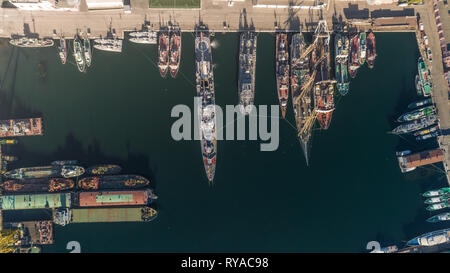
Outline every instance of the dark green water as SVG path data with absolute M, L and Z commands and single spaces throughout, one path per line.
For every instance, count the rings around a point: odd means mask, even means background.
M 161 79 L 154 64 L 157 52 L 155 46 L 139 46 L 125 42 L 123 54 L 94 51 L 93 64 L 87 74 L 79 73 L 73 63 L 60 65 L 55 48 L 22 50 L 5 46 L 2 51 L 0 74 L 2 84 L 0 119 L 43 115 L 45 135 L 41 137 L 22 137 L 18 146 L 7 150 L 21 159 L 9 167 L 40 165 L 59 159 L 77 159 L 85 166 L 106 162 L 122 164 L 125 172 L 144 175 L 151 178 L 159 198 L 156 203 L 160 213 L 157 219 L 151 223 L 75 224 L 56 228 L 55 244 L 43 248 L 44 252 L 68 252 L 65 245 L 70 241 L 79 241 L 83 252 L 364 252 L 367 242 L 377 239 L 382 245 L 399 244 L 419 234 L 443 227 L 424 222 L 430 215 L 425 209 L 421 193 L 431 188 L 445 185 L 445 179 L 436 167 L 428 167 L 405 175 L 400 173 L 394 151 L 405 148 L 420 150 L 434 143 L 419 144 L 410 139 L 404 139 L 385 133 L 395 126 L 394 120 L 416 96 L 414 86 L 418 51 L 413 34 L 401 33 L 377 34 L 377 59 L 373 70 L 363 67 L 351 82 L 349 95 L 338 97 L 332 123 L 328 131 L 314 130 L 310 167 L 307 167 L 294 130 L 286 121 L 280 121 L 280 145 L 276 152 L 260 152 L 260 141 L 219 141 L 218 146 L 217 169 L 213 187 L 208 186 L 202 162 L 199 141 L 173 141 L 169 132 L 175 119 L 170 117 L 172 106 L 179 104 L 193 105 L 194 88 L 193 35 L 184 33 L 181 70 L 177 79 Z M 215 67 L 216 103 L 222 106 L 237 103 L 237 34 L 216 34 L 217 47 L 213 51 Z M 274 37 L 268 33 L 258 37 L 256 96 L 255 104 L 277 105 L 274 72 Z M 47 63 L 47 80 L 40 80 L 37 67 L 39 60 Z M 290 123 L 295 125 L 291 105 L 287 114 Z

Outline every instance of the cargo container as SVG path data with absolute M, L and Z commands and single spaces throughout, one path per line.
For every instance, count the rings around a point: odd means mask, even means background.
M 58 193 L 50 193 L 48 194 L 39 194 L 17 195 L 6 195 L 0 196 L 0 206 L 2 210 L 10 210 L 33 209 L 59 208 L 64 207 L 70 207 L 71 203 L 71 197 L 70 193 L 56 194 Z
M 74 201 L 73 202 L 74 206 L 85 207 L 111 206 L 132 205 L 146 205 L 151 203 L 153 199 L 157 198 L 149 188 L 145 190 L 125 191 L 106 191 L 86 192 L 82 192 L 74 193 L 73 196 Z
M 53 219 L 55 224 L 64 225 L 71 223 L 93 223 L 116 222 L 147 222 L 156 218 L 158 213 L 155 209 L 148 207 L 141 207 L 130 207 L 108 208 L 85 208 L 63 209 L 59 209 L 54 211 Z

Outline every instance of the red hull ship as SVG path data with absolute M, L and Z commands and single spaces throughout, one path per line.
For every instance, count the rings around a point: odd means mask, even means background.
M 351 38 L 350 47 L 349 70 L 350 75 L 353 79 L 356 75 L 357 69 L 358 69 L 360 64 L 359 61 L 359 35 L 357 34 L 353 34 L 355 35 Z
M 328 81 L 324 81 L 316 84 L 314 88 L 314 97 L 315 103 L 317 110 L 317 118 L 322 129 L 326 130 L 328 129 L 332 119 L 332 115 L 334 110 L 334 86 L 333 82 Z
M 370 30 L 367 36 L 367 59 L 368 67 L 373 69 L 376 56 L 376 49 L 375 36 L 373 32 L 371 31 Z
M 73 194 L 74 205 L 81 207 L 91 207 L 114 206 L 139 205 L 146 205 L 151 203 L 153 199 L 157 198 L 149 188 L 145 190 L 125 191 L 108 191 L 86 192 L 81 192 Z
M 179 70 L 180 61 L 181 57 L 181 34 L 179 28 L 174 28 L 171 33 L 170 42 L 170 58 L 169 65 L 170 71 L 172 78 L 175 78 Z
M 158 66 L 160 73 L 160 75 L 164 78 L 166 77 L 169 67 L 169 38 L 168 31 L 164 30 L 160 32 L 158 40 Z
M 0 121 L 0 137 L 24 136 L 39 135 L 43 135 L 42 128 L 42 118 L 30 118 L 28 119 L 16 119 L 4 120 Z
M 287 46 L 287 33 L 278 33 L 276 36 L 276 74 L 277 90 L 282 117 L 285 118 L 289 92 L 289 56 Z

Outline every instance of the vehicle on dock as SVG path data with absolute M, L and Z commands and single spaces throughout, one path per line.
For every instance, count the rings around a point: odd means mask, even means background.
M 255 88 L 255 80 L 256 60 L 257 38 L 256 33 L 251 31 L 243 31 L 240 36 L 239 60 L 238 83 L 239 107 L 242 114 L 247 115 L 251 112 L 254 104 Z
M 9 180 L 2 183 L 0 187 L 3 193 L 31 192 L 56 192 L 68 190 L 73 189 L 75 185 L 74 181 L 70 179 L 64 178 L 50 178 L 52 179 L 44 178 L 39 178 L 37 179 L 15 180 Z
M 276 36 L 276 55 L 275 53 L 276 61 L 275 67 L 276 73 L 276 77 L 277 91 L 280 107 L 281 112 L 282 114 L 282 118 L 285 118 L 287 106 L 289 91 L 289 55 L 287 45 L 287 33 L 277 33 Z
M 428 191 L 423 194 L 423 196 L 428 198 L 429 197 L 434 197 L 443 195 L 450 194 L 450 187 L 445 187 L 438 190 L 434 190 Z
M 446 221 L 449 221 L 450 219 L 450 212 L 446 212 L 448 213 L 444 213 L 433 216 L 427 219 L 427 222 L 434 223 Z
M 78 166 L 74 165 L 64 165 L 60 166 L 54 165 L 49 166 L 31 167 L 21 168 L 12 170 L 5 173 L 4 176 L 9 179 L 19 179 L 42 178 L 48 178 L 59 177 L 70 178 L 79 176 L 83 175 L 85 171 L 83 167 Z
M 450 206 L 450 200 L 447 199 L 446 201 L 439 203 L 432 204 L 427 207 L 426 209 L 430 211 L 440 210 L 442 209 L 449 208 Z
M 169 34 L 167 29 L 163 29 L 159 32 L 158 45 L 158 66 L 161 77 L 165 78 L 167 74 L 169 67 Z
M 433 197 L 426 199 L 424 203 L 427 204 L 433 204 L 437 203 L 448 202 L 450 198 L 450 193 L 448 194 L 441 195 L 439 196 Z
M 397 122 L 405 122 L 415 120 L 422 118 L 431 116 L 436 114 L 436 110 L 434 106 L 426 106 L 426 107 L 415 110 L 401 115 L 397 120 Z
M 145 189 L 141 190 L 133 190 L 111 191 L 96 191 L 94 192 L 90 191 L 72 192 L 72 205 L 75 207 L 92 207 L 115 206 L 126 206 L 147 205 L 153 202 L 157 197 L 151 189 Z
M 74 36 L 73 47 L 74 56 L 77 66 L 78 70 L 81 72 L 85 72 L 86 67 L 86 63 L 84 57 L 82 46 L 81 42 L 77 34 Z
M 215 102 L 215 93 L 214 78 L 212 62 L 212 56 L 210 34 L 208 28 L 202 24 L 195 27 L 195 66 L 196 84 L 197 96 L 201 98 L 201 105 L 197 108 L 198 113 L 200 134 L 201 152 L 205 170 L 209 183 L 212 183 L 214 176 L 216 167 L 217 145 L 216 125 Z
M 113 189 L 117 189 L 138 188 L 147 186 L 151 183 L 149 180 L 141 176 L 135 175 L 113 175 L 109 176 L 101 176 L 87 177 L 83 178 L 78 181 L 78 188 L 85 190 L 94 190 Z
M 438 132 L 439 130 L 439 126 L 437 125 L 433 126 L 432 127 L 421 130 L 414 133 L 414 136 L 420 136 L 429 134 L 434 132 Z
M 21 38 L 10 39 L 9 43 L 14 46 L 21 47 L 35 48 L 40 47 L 51 47 L 54 45 L 54 41 L 51 39 L 40 39 L 36 38 L 21 37 Z
M 314 104 L 317 109 L 317 119 L 320 125 L 321 129 L 326 130 L 328 129 L 332 119 L 332 115 L 335 108 L 334 101 L 334 86 L 333 82 L 329 81 L 322 81 L 315 84 L 314 91 Z
M 349 82 L 348 61 L 349 49 L 350 45 L 348 37 L 343 33 L 337 33 L 335 37 L 335 75 L 337 82 L 337 89 L 341 95 L 346 95 L 349 90 Z
M 122 39 L 112 38 L 98 38 L 100 39 L 95 39 L 94 42 L 93 48 L 103 51 L 114 52 L 118 53 L 122 52 L 122 46 L 123 42 Z
M 450 228 L 448 229 L 444 229 L 431 232 L 421 235 L 410 240 L 407 243 L 408 246 L 433 246 L 450 242 Z
M 351 37 L 350 41 L 349 70 L 351 78 L 355 78 L 358 69 L 360 65 L 359 60 L 360 53 L 359 52 L 360 50 L 359 45 L 360 47 L 359 34 L 355 34 Z
M 394 129 L 392 131 L 393 134 L 404 134 L 411 133 L 415 131 L 420 130 L 424 128 L 432 125 L 436 123 L 437 119 L 436 115 L 430 115 L 430 116 L 422 118 L 418 120 L 412 120 L 414 121 L 404 123 L 400 125 Z
M 365 62 L 366 60 L 366 55 L 367 53 L 366 51 L 367 47 L 366 42 L 367 36 L 366 38 L 366 34 L 364 31 L 359 34 L 359 63 L 361 67 Z
M 409 104 L 408 107 L 410 109 L 412 109 L 423 106 L 434 103 L 432 102 L 432 98 L 425 98 L 427 99 L 423 99 Z M 418 80 L 418 77 L 417 78 Z
M 68 52 L 66 40 L 62 34 L 60 37 L 60 46 L 58 48 L 58 53 L 62 64 L 65 64 L 67 59 Z
M 431 76 L 429 71 L 427 68 L 425 63 L 421 57 L 419 57 L 418 62 L 418 70 L 423 96 L 427 97 L 431 96 L 432 88 Z
M 367 60 L 368 66 L 371 70 L 374 66 L 374 64 L 376 56 L 376 47 L 375 36 L 372 30 L 369 30 L 367 37 Z
M 299 139 L 301 147 L 304 153 L 307 166 L 309 161 L 308 146 L 311 135 L 311 130 L 315 120 L 315 114 L 312 107 L 312 87 L 314 82 L 314 78 L 312 75 L 310 65 L 310 54 L 306 52 L 308 46 L 305 40 L 303 33 L 295 33 L 292 38 L 290 50 L 291 62 L 291 93 L 294 113 L 297 129 L 297 135 Z
M 181 32 L 179 27 L 173 27 L 170 33 L 170 37 L 169 56 L 170 56 L 169 63 L 170 75 L 171 73 L 172 78 L 175 78 L 179 70 L 181 57 Z
M 130 32 L 129 35 L 132 38 L 129 38 L 129 41 L 134 43 L 143 44 L 157 44 L 157 33 L 154 31 L 137 31 L 135 32 Z
M 84 57 L 86 64 L 87 67 L 90 67 L 92 59 L 91 47 L 89 38 L 87 33 L 86 33 L 83 39 L 83 51 Z
M 107 164 L 103 164 L 101 165 L 96 165 L 91 167 L 87 169 L 86 173 L 92 175 L 107 175 L 116 174 L 120 173 L 122 169 L 121 167 L 117 165 Z

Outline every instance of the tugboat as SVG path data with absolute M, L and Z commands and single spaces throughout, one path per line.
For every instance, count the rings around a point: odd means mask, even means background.
M 335 39 L 335 50 L 336 54 L 335 61 L 335 74 L 337 82 L 337 88 L 340 94 L 344 96 L 348 93 L 349 89 L 348 64 L 349 45 L 349 41 L 346 35 L 342 33 L 337 33 Z
M 359 60 L 359 54 L 360 56 L 359 49 L 359 36 L 358 34 L 354 34 L 350 42 L 350 49 L 349 70 L 351 78 L 355 78 L 358 69 L 360 65 Z
M 159 34 L 158 43 L 158 66 L 160 73 L 161 77 L 165 78 L 167 74 L 169 67 L 169 37 L 168 30 L 166 29 L 162 29 Z
M 255 77 L 256 59 L 256 55 L 257 37 L 255 32 L 250 31 L 246 31 L 241 33 L 240 38 L 239 61 L 238 91 L 239 97 L 239 104 L 240 110 L 242 114 L 247 115 L 251 112 L 254 103 L 255 87 Z
M 65 64 L 67 59 L 68 52 L 67 51 L 67 47 L 66 40 L 62 34 L 60 37 L 60 45 L 58 49 L 59 53 L 59 56 L 62 64 Z
M 369 30 L 369 32 L 367 36 L 367 60 L 368 66 L 371 70 L 374 66 L 374 64 L 376 56 L 376 49 L 375 36 L 372 30 Z
M 181 33 L 179 27 L 174 27 L 171 32 L 170 41 L 170 59 L 169 63 L 170 73 L 173 79 L 174 78 L 175 78 L 179 70 L 181 55 Z
M 366 34 L 365 32 L 361 32 L 359 36 L 359 63 L 361 67 L 365 62 L 366 60 Z
M 289 56 L 287 46 L 287 33 L 276 33 L 276 74 L 277 90 L 282 116 L 284 119 L 286 112 L 288 99 L 289 87 Z
M 88 67 L 90 67 L 91 63 L 91 56 L 92 58 L 91 50 L 90 41 L 88 37 L 88 36 L 87 32 L 83 39 L 83 44 L 84 56 L 87 68 Z
M 217 145 L 216 128 L 215 103 L 214 82 L 212 62 L 212 55 L 210 38 L 210 34 L 208 29 L 205 25 L 201 24 L 196 26 L 195 35 L 195 64 L 196 82 L 197 96 L 201 98 L 201 104 L 198 108 L 198 114 L 201 143 L 201 149 L 203 161 L 209 184 L 213 182 L 216 166 Z
M 74 39 L 73 44 L 74 57 L 77 65 L 78 70 L 81 72 L 85 72 L 86 66 L 86 64 L 83 55 L 83 51 L 82 47 L 81 42 L 79 39 L 78 35 L 75 35 Z

